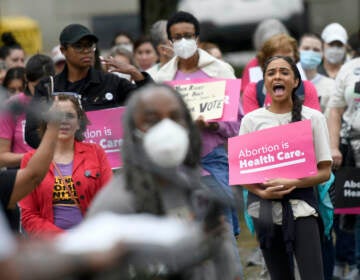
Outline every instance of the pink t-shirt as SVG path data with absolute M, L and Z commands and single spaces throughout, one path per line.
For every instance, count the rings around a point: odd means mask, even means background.
M 257 100 L 256 89 L 256 83 L 249 83 L 246 88 L 242 96 L 242 98 L 244 113 L 246 114 L 260 107 Z M 304 86 L 304 101 L 303 105 L 321 111 L 318 95 L 315 86 L 309 81 L 302 81 Z M 271 104 L 271 98 L 269 94 L 266 94 L 264 104 L 265 108 Z
M 247 63 L 242 73 L 241 84 L 241 91 L 242 93 L 245 91 L 246 87 L 250 82 L 250 70 L 251 68 L 259 66 L 258 61 L 256 57 L 254 57 Z
M 11 152 L 18 153 L 25 153 L 32 149 L 25 141 L 25 113 L 21 113 L 18 115 L 13 114 L 9 112 L 3 112 L 0 116 L 0 138 L 10 140 L 11 144 Z M 10 103 L 17 102 L 21 105 L 27 105 L 31 98 L 23 93 L 19 94 L 14 96 L 10 98 L 7 102 L 7 106 L 8 108 Z
M 210 78 L 207 74 L 200 69 L 198 71 L 191 73 L 186 73 L 179 70 L 178 69 L 173 80 L 191 80 L 195 79 Z

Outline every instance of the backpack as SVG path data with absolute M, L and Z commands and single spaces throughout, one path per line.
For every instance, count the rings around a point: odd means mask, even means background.
M 263 92 L 264 84 L 264 80 L 259 80 L 256 84 L 256 97 L 258 104 L 260 108 L 263 107 L 265 99 L 265 95 Z M 304 87 L 303 82 L 301 82 L 299 87 L 297 88 L 296 93 L 299 98 L 303 101 L 305 96 Z

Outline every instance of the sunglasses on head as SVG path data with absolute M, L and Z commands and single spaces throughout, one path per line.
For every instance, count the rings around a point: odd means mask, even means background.
M 54 92 L 53 91 L 52 96 L 57 96 L 61 95 L 70 96 L 76 98 L 79 104 L 81 109 L 84 109 L 82 108 L 81 99 L 81 95 L 75 92 Z

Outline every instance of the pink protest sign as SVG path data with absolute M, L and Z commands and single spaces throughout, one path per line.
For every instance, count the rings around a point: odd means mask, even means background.
M 314 151 L 312 131 L 310 119 L 302 121 L 261 130 L 247 134 L 228 139 L 229 159 L 229 185 L 244 184 L 261 183 L 268 179 L 281 177 L 286 178 L 300 178 L 317 174 L 316 158 Z
M 125 107 L 119 107 L 115 108 L 93 111 L 85 112 L 91 123 L 87 128 L 84 134 L 86 142 L 96 143 L 100 145 L 105 151 L 109 160 L 112 169 L 116 169 L 122 167 L 121 151 L 123 135 L 122 122 L 122 117 L 125 111 Z
M 238 121 L 238 115 L 240 95 L 241 79 L 194 79 L 192 80 L 178 80 L 165 82 L 176 89 L 181 93 L 180 87 L 184 85 L 192 85 L 196 86 L 196 84 L 211 83 L 217 81 L 226 81 L 225 89 L 225 93 L 223 107 L 223 113 L 221 118 L 211 119 L 211 121 Z M 212 104 L 201 104 L 201 108 L 210 108 Z

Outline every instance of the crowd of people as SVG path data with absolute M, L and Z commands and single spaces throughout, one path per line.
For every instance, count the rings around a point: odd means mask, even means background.
M 243 69 L 241 76 L 236 76 L 233 66 L 225 60 L 220 48 L 215 43 L 202 41 L 199 20 L 189 13 L 180 10 L 167 19 L 161 19 L 153 24 L 148 34 L 135 39 L 124 30 L 114 34 L 110 50 L 102 51 L 97 48 L 98 37 L 85 26 L 75 23 L 65 26 L 59 35 L 59 43 L 51 52 L 28 56 L 11 33 L 3 33 L 0 51 L 0 169 L 0 279 L 7 279 L 97 279 L 245 279 L 242 264 L 246 264 L 238 248 L 237 239 L 242 239 L 238 218 L 244 210 L 249 227 L 253 224 L 259 246 L 256 252 L 264 265 L 258 279 L 325 279 L 360 280 L 360 217 L 355 214 L 334 214 L 333 203 L 326 220 L 321 209 L 320 185 L 329 184 L 327 191 L 334 202 L 334 178 L 346 167 L 360 167 L 360 125 L 358 117 L 360 86 L 360 33 L 349 36 L 343 25 L 333 22 L 324 27 L 321 34 L 307 33 L 296 40 L 279 20 L 271 19 L 259 23 L 253 37 L 256 54 Z M 149 214 L 164 218 L 174 218 L 201 226 L 201 240 L 196 252 L 183 252 L 179 246 L 171 249 L 184 256 L 174 260 L 147 251 L 146 262 L 134 261 L 134 251 L 144 249 L 124 240 L 116 242 L 96 253 L 86 250 L 71 254 L 58 249 L 57 237 L 73 232 L 105 211 L 127 216 L 130 224 L 132 215 Z M 315 175 L 294 179 L 282 174 L 259 183 L 229 186 L 228 139 L 233 137 L 304 120 L 311 120 L 313 143 L 317 171 Z M 169 83 L 196 80 L 216 80 L 241 79 L 237 121 L 211 121 L 200 115 L 194 119 L 184 99 Z M 89 124 L 88 112 L 125 107 L 122 119 L 112 121 L 124 130 L 121 149 L 122 165 L 121 170 L 112 170 L 108 157 L 101 145 L 86 141 L 84 134 Z

